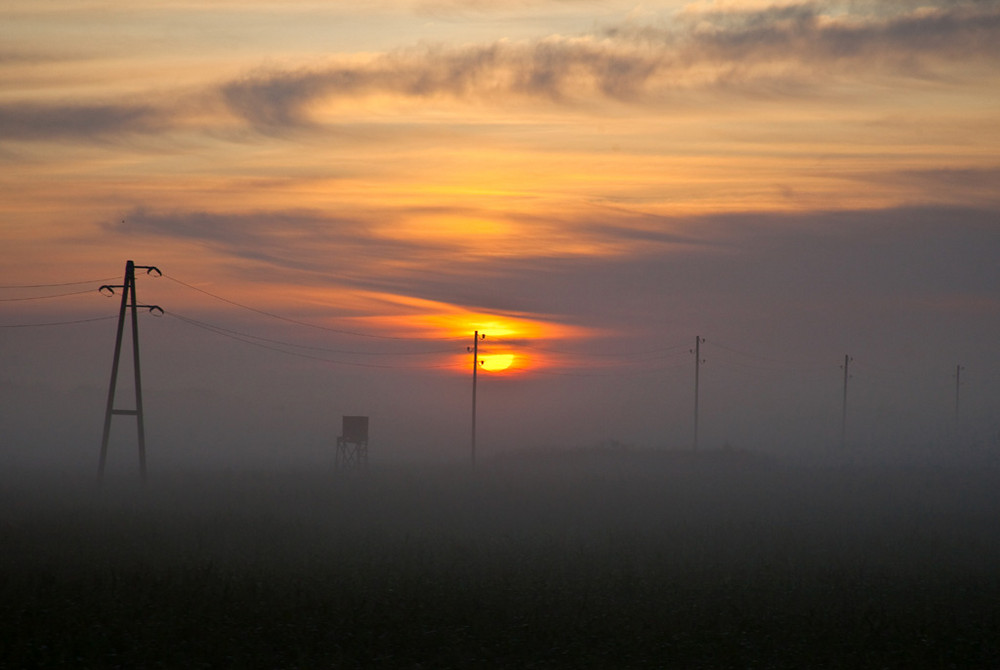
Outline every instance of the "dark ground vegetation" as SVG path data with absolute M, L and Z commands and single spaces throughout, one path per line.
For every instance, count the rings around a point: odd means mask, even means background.
M 362 478 L 338 479 L 329 474 L 199 474 L 153 477 L 147 486 L 62 479 L 5 481 L 0 497 L 0 667 L 268 667 L 769 668 L 998 667 L 1000 649 L 1000 468 L 790 466 L 732 455 L 699 458 L 589 455 L 515 459 L 470 473 L 463 469 L 375 469 Z

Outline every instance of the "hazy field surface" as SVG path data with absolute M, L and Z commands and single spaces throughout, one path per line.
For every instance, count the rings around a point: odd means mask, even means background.
M 1000 468 L 788 466 L 745 458 L 604 457 L 527 457 L 482 467 L 473 475 L 466 468 L 374 469 L 363 478 L 337 479 L 330 473 L 153 475 L 145 488 L 128 481 L 107 482 L 99 492 L 90 478 L 5 479 L 0 497 L 0 667 L 519 667 L 840 668 L 997 667 L 1000 654 Z

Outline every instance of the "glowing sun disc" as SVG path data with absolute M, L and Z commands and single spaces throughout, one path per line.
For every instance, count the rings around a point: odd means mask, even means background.
M 502 371 L 510 368 L 514 361 L 514 354 L 488 354 L 481 357 L 481 369 L 490 372 Z

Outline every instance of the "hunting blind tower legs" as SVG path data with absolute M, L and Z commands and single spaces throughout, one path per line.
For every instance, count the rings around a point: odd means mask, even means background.
M 342 435 L 338 436 L 335 457 L 335 471 L 359 471 L 367 469 L 368 455 L 368 436 L 369 416 L 342 416 Z

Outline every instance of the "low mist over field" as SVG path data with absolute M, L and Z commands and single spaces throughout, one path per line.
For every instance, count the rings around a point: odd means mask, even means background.
M 110 478 L 98 489 L 92 480 L 66 476 L 5 481 L 0 496 L 2 666 L 406 667 L 989 667 L 999 659 L 1000 471 L 995 467 L 790 464 L 742 452 L 679 454 L 594 449 L 518 455 L 470 469 L 450 466 L 374 467 L 366 473 L 193 473 L 153 476 L 145 487 L 134 478 Z

